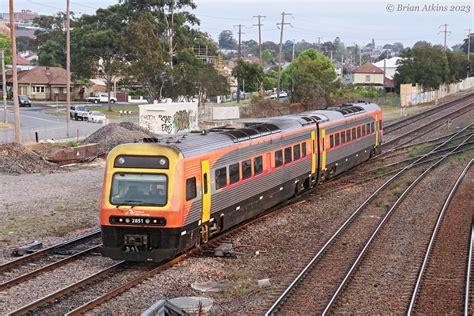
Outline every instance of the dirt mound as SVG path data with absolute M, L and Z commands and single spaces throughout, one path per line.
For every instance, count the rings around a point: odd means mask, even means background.
M 153 134 L 134 124 L 126 122 L 118 123 L 111 123 L 101 128 L 92 134 L 82 142 L 86 144 L 93 143 L 97 143 L 104 144 L 106 153 L 108 152 L 116 146 L 120 144 L 137 142 L 137 140 L 148 137 L 153 136 Z
M 46 161 L 41 156 L 21 144 L 10 143 L 0 145 L 0 173 L 17 175 L 21 174 L 47 172 L 52 172 L 58 169 L 57 165 Z

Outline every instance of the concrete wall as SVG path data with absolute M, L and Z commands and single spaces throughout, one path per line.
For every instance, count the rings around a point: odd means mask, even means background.
M 198 103 L 164 103 L 162 104 L 153 104 L 139 105 L 139 125 L 142 127 L 147 129 L 156 134 L 166 135 L 170 135 L 188 133 L 192 130 L 198 129 Z
M 420 104 L 435 101 L 439 98 L 445 97 L 454 93 L 467 89 L 474 88 L 474 77 L 470 77 L 458 83 L 448 84 L 450 85 L 445 84 L 440 86 L 437 90 L 425 91 L 423 89 L 420 85 L 404 84 L 400 84 L 400 103 L 402 107 Z
M 212 119 L 215 120 L 221 120 L 238 119 L 240 118 L 240 114 L 239 107 L 235 106 L 214 106 L 212 109 Z

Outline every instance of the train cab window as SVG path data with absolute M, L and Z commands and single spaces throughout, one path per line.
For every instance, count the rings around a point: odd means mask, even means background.
M 341 144 L 344 144 L 346 141 L 345 132 L 343 132 L 345 131 L 341 132 Z
M 240 178 L 240 165 L 241 164 L 237 163 L 229 166 L 229 172 L 230 184 L 233 184 L 239 182 Z
M 351 141 L 351 130 L 347 130 L 346 133 L 346 141 L 349 142 Z
M 366 129 L 367 135 L 371 134 L 370 123 L 367 123 L 366 125 Z
M 216 169 L 215 172 L 215 176 L 216 190 L 226 187 L 227 183 L 227 170 L 225 166 L 224 168 Z
M 330 135 L 330 148 L 333 148 L 334 146 L 334 136 L 332 135 Z
M 242 164 L 242 179 L 247 179 L 251 177 L 251 161 L 249 158 L 248 160 L 242 161 L 241 166 Z
M 302 146 L 302 157 L 306 157 L 307 153 L 306 148 L 306 142 L 305 142 L 301 144 Z
M 374 122 L 371 122 L 370 124 L 371 130 L 372 135 L 375 131 L 374 124 Z
M 335 136 L 335 146 L 339 146 L 340 144 L 340 137 L 339 133 L 336 133 Z
M 357 138 L 356 132 L 356 128 L 354 128 L 356 127 L 352 128 L 352 140 L 356 140 Z
M 293 153 L 294 159 L 295 161 L 299 159 L 300 159 L 301 155 L 301 149 L 300 144 L 298 144 L 293 146 Z
M 279 167 L 283 165 L 283 154 L 282 150 L 279 150 L 275 152 L 275 167 Z
M 253 161 L 254 169 L 254 175 L 257 175 L 262 173 L 263 171 L 263 160 L 262 156 L 258 156 L 260 157 L 255 157 Z
M 291 147 L 286 147 L 288 148 L 285 148 L 284 152 L 285 158 L 284 156 L 285 160 L 285 164 L 292 162 L 292 149 Z
M 357 128 L 357 138 L 360 138 L 362 135 L 361 127 L 359 125 Z
M 193 177 L 186 180 L 186 201 L 188 201 L 195 198 L 197 196 L 196 185 L 196 177 Z

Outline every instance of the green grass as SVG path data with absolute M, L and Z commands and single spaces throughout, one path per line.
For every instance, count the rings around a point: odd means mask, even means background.
M 428 148 L 432 147 L 432 145 L 428 144 L 421 144 L 410 148 L 410 149 L 408 153 L 408 157 L 411 158 L 419 156 L 425 153 L 426 153 Z
M 108 105 L 107 104 L 103 105 L 90 105 L 92 106 L 87 105 L 86 107 L 88 111 L 99 111 L 104 113 L 108 119 L 116 120 L 129 117 L 138 116 L 139 109 L 138 105 L 130 105 L 122 106 L 112 105 L 112 112 L 108 112 Z M 65 116 L 65 108 L 49 108 L 42 111 L 47 114 L 61 116 Z M 120 110 L 125 111 L 130 111 L 133 113 L 129 115 L 124 115 L 119 113 Z

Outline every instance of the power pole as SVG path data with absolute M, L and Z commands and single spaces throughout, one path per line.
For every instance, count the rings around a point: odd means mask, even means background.
M 254 24 L 253 26 L 258 26 L 259 32 L 259 53 L 260 63 L 262 66 L 263 68 L 263 62 L 262 45 L 261 27 L 262 26 L 264 25 L 261 22 L 261 18 L 266 18 L 266 16 L 258 15 L 256 16 L 254 16 L 254 18 L 258 18 L 258 24 Z
M 279 98 L 281 87 L 281 70 L 282 64 L 281 66 L 282 60 L 282 47 L 283 37 L 284 25 L 290 25 L 290 23 L 285 23 L 285 16 L 287 15 L 291 15 L 291 13 L 288 13 L 282 12 L 282 18 L 281 23 L 277 23 L 280 27 L 281 32 L 280 33 L 279 55 L 279 61 L 278 74 L 277 93 L 277 100 L 279 103 Z
M 317 50 L 320 51 L 321 50 L 320 47 L 321 47 L 320 44 L 321 37 L 318 37 L 317 44 Z
M 330 50 L 330 58 L 332 64 L 333 61 L 333 50 Z
M 19 144 L 21 143 L 20 116 L 19 104 L 18 95 L 18 83 L 17 72 L 16 49 L 16 41 L 15 28 L 14 11 L 13 0 L 9 0 L 9 7 L 10 29 L 10 36 L 12 56 L 12 64 L 13 86 L 13 94 L 14 108 L 15 130 L 15 142 Z
M 7 97 L 6 90 L 7 84 L 6 84 L 5 65 L 5 50 L 3 49 L 1 50 L 2 68 L 2 80 L 3 84 L 2 89 L 3 99 L 4 119 L 4 123 L 6 124 L 8 123 L 7 104 Z
M 437 32 L 439 33 L 437 34 L 441 33 L 444 33 L 444 50 L 446 53 L 447 49 L 447 34 L 452 32 L 448 32 L 447 30 L 448 24 L 445 24 L 438 27 L 444 27 L 444 31 Z
M 467 58 L 468 63 L 467 74 L 467 79 L 470 75 L 470 50 L 471 34 L 471 29 L 466 30 L 468 31 L 468 41 Z
M 241 41 L 241 37 L 242 33 L 241 29 L 243 25 L 241 24 L 237 25 L 234 25 L 234 27 L 237 27 L 238 25 L 239 30 L 238 34 L 239 34 L 238 44 L 238 48 L 239 62 L 242 58 L 242 54 Z M 240 91 L 240 78 L 237 78 L 237 102 L 240 103 L 241 96 Z
M 70 115 L 71 93 L 71 89 L 70 80 L 71 76 L 70 67 L 70 0 L 66 0 L 66 50 L 67 58 L 66 62 L 67 74 L 67 90 L 66 97 L 67 95 L 66 106 L 66 119 L 67 125 L 66 136 L 69 137 L 70 135 L 69 130 L 70 132 Z
M 294 60 L 295 56 L 295 50 L 296 40 L 293 40 L 292 55 L 292 61 Z M 295 79 L 291 78 L 291 84 L 292 82 L 291 91 L 292 97 L 293 99 L 294 87 L 294 80 Z

